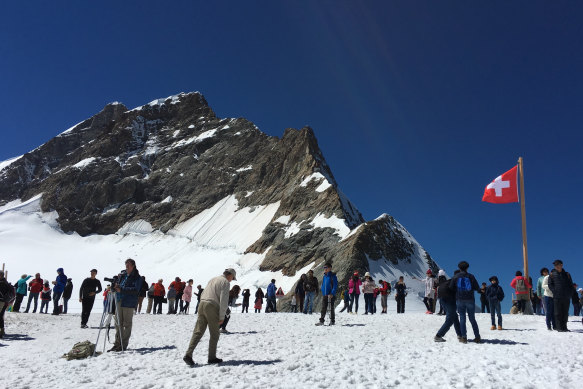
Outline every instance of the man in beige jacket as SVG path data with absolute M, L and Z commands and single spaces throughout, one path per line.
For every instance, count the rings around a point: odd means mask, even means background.
M 199 308 L 197 321 L 190 342 L 189 346 L 183 359 L 187 365 L 194 366 L 195 364 L 192 358 L 194 350 L 208 327 L 210 336 L 209 345 L 208 364 L 221 363 L 223 360 L 216 357 L 217 344 L 220 336 L 219 327 L 222 323 L 225 316 L 228 305 L 230 285 L 231 281 L 236 280 L 236 273 L 234 269 L 228 268 L 223 273 L 223 275 L 211 279 L 202 294 Z

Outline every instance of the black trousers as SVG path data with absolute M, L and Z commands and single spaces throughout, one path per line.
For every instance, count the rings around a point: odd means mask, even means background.
M 89 296 L 91 297 L 86 297 L 82 299 L 82 306 L 81 321 L 81 325 L 86 325 L 88 321 L 90 314 L 94 304 L 95 298 L 94 296 Z
M 405 311 L 405 296 L 403 295 L 398 295 L 397 297 L 396 295 L 397 309 L 397 313 L 404 313 Z
M 327 296 L 323 296 L 322 299 L 322 305 L 320 321 L 322 323 L 324 323 L 328 308 L 329 308 L 330 304 L 331 304 L 330 322 L 335 324 L 335 309 L 334 311 L 335 296 L 333 296 L 330 301 Z
M 17 292 L 16 296 L 15 301 L 13 305 L 13 312 L 19 312 L 21 304 L 25 295 L 23 294 L 18 294 Z
M 162 296 L 154 296 L 154 301 L 153 314 L 162 314 L 162 306 L 164 297 Z
M 568 315 L 570 304 L 570 298 L 554 298 L 553 300 L 554 308 L 554 312 L 557 330 L 561 331 L 562 330 L 567 330 Z

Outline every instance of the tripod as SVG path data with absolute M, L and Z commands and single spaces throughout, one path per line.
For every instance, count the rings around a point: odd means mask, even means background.
M 104 351 L 105 353 L 106 344 L 109 337 L 110 325 L 113 316 L 115 322 L 118 326 L 119 330 L 118 332 L 120 339 L 120 344 L 123 352 L 124 351 L 122 338 L 121 335 L 121 329 L 119 326 L 120 321 L 117 306 L 119 302 L 117 298 L 115 297 L 116 293 L 112 290 L 107 294 L 106 301 L 107 309 L 103 312 L 101 320 L 98 334 L 93 355 L 91 356 L 95 356 L 97 350 L 97 346 L 99 341 L 101 330 L 106 328 L 106 336 L 104 336 Z

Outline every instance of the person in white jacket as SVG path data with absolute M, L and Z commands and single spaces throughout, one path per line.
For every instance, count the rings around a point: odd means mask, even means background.
M 556 330 L 556 323 L 555 319 L 554 310 L 553 294 L 548 285 L 549 278 L 549 274 L 548 269 L 544 268 L 542 271 L 544 278 L 542 283 L 542 287 L 544 295 L 544 301 L 546 320 L 547 330 Z
M 435 278 L 430 269 L 426 271 L 426 277 L 424 281 L 425 283 L 425 296 L 423 300 L 424 304 L 425 304 L 427 309 L 426 314 L 434 314 L 435 286 Z
M 216 357 L 216 351 L 220 333 L 219 327 L 223 322 L 228 307 L 230 286 L 230 282 L 237 279 L 235 269 L 229 268 L 223 272 L 223 275 L 211 279 L 202 294 L 199 308 L 197 321 L 191 338 L 189 346 L 183 359 L 186 364 L 193 367 L 195 364 L 192 358 L 194 350 L 208 327 L 210 336 L 209 344 L 208 363 L 211 364 L 221 363 L 223 360 Z

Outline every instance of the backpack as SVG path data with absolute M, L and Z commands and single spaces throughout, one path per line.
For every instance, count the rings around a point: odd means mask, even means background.
M 71 350 L 67 353 L 62 356 L 69 361 L 75 359 L 84 359 L 93 355 L 95 349 L 95 345 L 89 341 L 80 342 L 75 344 Z
M 516 288 L 515 288 L 517 292 L 526 292 L 527 290 L 525 283 L 523 278 L 518 278 L 516 284 Z
M 469 277 L 460 277 L 457 279 L 456 286 L 458 291 L 462 292 L 467 291 L 471 291 L 472 289 L 471 281 Z

